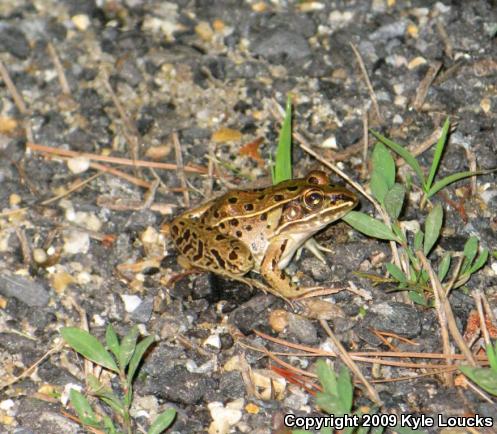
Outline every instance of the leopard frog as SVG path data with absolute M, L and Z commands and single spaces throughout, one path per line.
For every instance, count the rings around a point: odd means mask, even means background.
M 321 171 L 312 171 L 304 178 L 288 180 L 269 187 L 249 190 L 233 190 L 198 207 L 181 214 L 172 221 L 170 228 L 171 237 L 179 252 L 179 263 L 185 267 L 207 270 L 257 287 L 287 299 L 295 298 L 304 294 L 307 290 L 296 285 L 284 271 L 295 253 L 313 234 L 343 216 L 357 204 L 357 195 L 342 187 L 329 185 L 328 175 Z M 260 273 L 268 285 L 263 285 L 259 280 L 245 276 L 250 270 Z

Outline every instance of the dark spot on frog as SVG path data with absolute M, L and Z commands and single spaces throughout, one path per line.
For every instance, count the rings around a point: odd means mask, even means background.
M 190 237 L 191 233 L 189 229 L 186 229 L 184 233 L 182 238 L 183 238 L 184 241 L 188 241 Z
M 285 250 L 288 240 L 285 240 L 280 247 L 280 250 L 282 254 Z
M 236 226 L 234 227 L 238 226 L 239 222 L 237 219 L 231 219 L 229 222 L 231 226 Z
M 265 199 L 266 197 L 266 195 L 264 194 L 260 195 L 257 197 L 258 202 L 259 201 L 261 201 Z
M 296 185 L 292 186 L 287 187 L 287 191 L 296 191 L 298 188 L 298 186 Z
M 247 211 L 252 211 L 254 209 L 254 205 L 250 203 L 248 203 L 244 205 L 244 209 Z
M 236 204 L 238 202 L 238 198 L 236 197 L 229 197 L 228 200 L 228 202 L 232 204 Z
M 220 228 L 224 229 L 225 227 L 225 223 L 223 222 L 221 223 L 220 223 L 219 227 L 220 225 Z
M 274 194 L 274 198 L 273 196 L 275 202 L 278 202 L 283 200 L 284 198 L 284 196 L 280 194 L 276 194 L 275 196 Z
M 186 255 L 189 250 L 193 249 L 193 245 L 190 243 L 186 245 L 183 249 L 183 254 L 185 254 Z
M 217 234 L 219 235 L 216 235 L 215 239 L 216 241 L 220 241 L 225 239 L 227 238 L 223 235 L 221 234 Z
M 262 221 L 266 221 L 268 216 L 267 217 L 267 213 L 262 213 L 260 216 L 260 220 Z
M 210 251 L 215 258 L 217 262 L 221 268 L 225 268 L 226 263 L 225 262 L 222 258 L 218 251 L 214 249 L 211 249 Z
M 250 231 L 253 229 L 251 225 L 247 225 L 243 228 L 245 229 L 243 230 Z
M 213 215 L 215 218 L 219 218 L 220 215 L 219 214 L 218 210 L 216 209 L 213 214 Z
M 272 259 L 271 264 L 271 268 L 272 270 L 276 269 L 277 264 L 277 260 L 276 259 Z
M 183 221 L 179 221 L 179 225 L 184 226 L 185 226 L 185 222 Z
M 243 234 L 242 235 L 242 231 L 238 230 L 239 231 L 236 231 L 235 235 L 239 238 L 241 238 Z
M 173 225 L 171 229 L 173 236 L 177 236 L 179 231 L 178 227 L 175 225 Z
M 198 245 L 197 254 L 192 258 L 194 262 L 200 260 L 203 256 L 204 245 L 202 241 L 199 241 L 197 247 Z
M 235 260 L 238 259 L 238 256 L 236 252 L 235 251 L 231 251 L 229 255 L 229 259 L 231 260 Z

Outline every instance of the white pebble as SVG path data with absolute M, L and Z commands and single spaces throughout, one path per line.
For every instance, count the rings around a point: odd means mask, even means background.
M 76 230 L 72 230 L 64 233 L 64 244 L 63 248 L 65 253 L 72 254 L 83 253 L 87 253 L 89 249 L 90 243 L 90 239 L 88 233 Z
M 203 346 L 208 346 L 218 349 L 222 348 L 221 347 L 221 342 L 220 338 L 218 334 L 212 334 L 203 342 Z
M 5 400 L 0 402 L 0 410 L 6 411 L 13 407 L 14 405 L 14 401 L 11 399 L 7 399 Z
M 85 14 L 77 14 L 72 17 L 71 20 L 76 28 L 81 31 L 86 31 L 90 24 L 90 18 Z
M 33 251 L 33 258 L 36 263 L 41 264 L 39 263 L 44 263 L 47 259 L 48 257 L 45 251 L 46 250 L 44 250 L 40 248 L 35 248 Z
M 131 295 L 121 294 L 121 297 L 124 303 L 126 312 L 130 313 L 134 311 L 142 302 L 141 298 L 135 295 Z
M 79 174 L 85 172 L 90 166 L 90 161 L 88 158 L 84 157 L 74 157 L 76 158 L 72 158 L 67 161 L 67 165 L 70 171 L 75 174 Z

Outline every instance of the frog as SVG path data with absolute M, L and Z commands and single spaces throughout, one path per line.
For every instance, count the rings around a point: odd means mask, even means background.
M 357 195 L 344 187 L 331 185 L 325 172 L 313 169 L 303 178 L 291 179 L 263 188 L 232 190 L 174 218 L 169 226 L 170 236 L 179 253 L 178 261 L 181 266 L 209 271 L 263 290 L 288 300 L 299 298 L 313 289 L 298 286 L 285 271 L 296 252 L 316 233 L 331 223 L 341 218 L 358 204 Z M 265 282 L 248 276 L 249 272 L 259 273 Z

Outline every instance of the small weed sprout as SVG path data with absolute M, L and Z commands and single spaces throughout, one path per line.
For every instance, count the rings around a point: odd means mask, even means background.
M 119 343 L 119 338 L 110 324 L 106 330 L 105 342 L 110 352 L 93 336 L 85 330 L 72 327 L 61 328 L 61 334 L 63 338 L 70 347 L 87 359 L 98 365 L 111 371 L 118 375 L 123 397 L 118 397 L 112 390 L 101 383 L 98 378 L 90 374 L 87 379 L 90 394 L 109 406 L 115 413 L 114 419 L 104 414 L 97 415 L 86 397 L 81 393 L 73 388 L 70 392 L 70 401 L 76 412 L 82 425 L 92 429 L 97 429 L 109 434 L 134 433 L 134 425 L 130 413 L 133 396 L 132 384 L 139 365 L 146 351 L 154 341 L 153 337 L 149 336 L 138 342 L 139 331 L 136 326 L 132 327 L 128 334 Z M 157 417 L 148 430 L 146 434 L 160 434 L 171 425 L 177 413 L 174 409 L 168 409 Z M 113 419 L 118 420 L 122 425 L 121 429 L 116 428 Z

